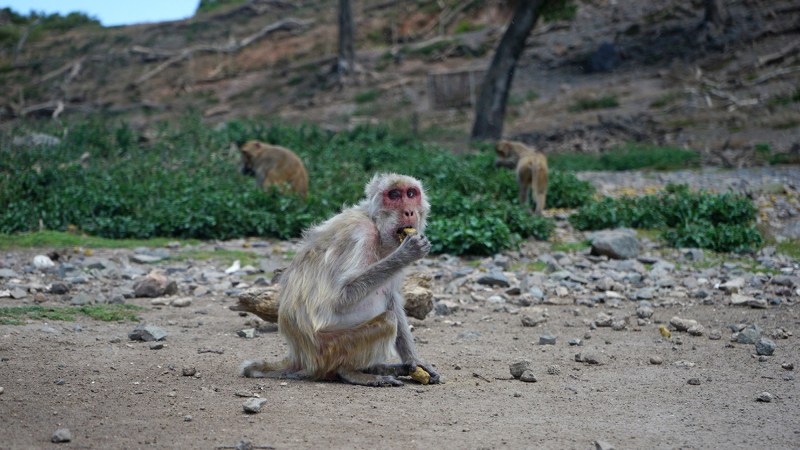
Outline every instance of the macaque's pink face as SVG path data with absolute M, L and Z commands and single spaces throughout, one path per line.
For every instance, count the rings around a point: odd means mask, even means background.
M 415 185 L 398 184 L 383 191 L 382 198 L 382 205 L 384 209 L 395 211 L 397 212 L 398 221 L 397 228 L 409 227 L 417 227 L 419 219 L 419 212 L 421 205 L 421 192 L 419 187 Z

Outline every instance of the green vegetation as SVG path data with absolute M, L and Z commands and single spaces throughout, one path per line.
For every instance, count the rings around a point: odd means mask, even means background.
M 791 104 L 800 102 L 800 87 L 797 87 L 792 93 L 788 94 L 779 95 L 772 97 L 766 102 L 767 106 L 775 107 L 778 106 L 787 106 Z
M 220 9 L 227 6 L 232 5 L 244 4 L 246 0 L 200 0 L 197 8 L 196 13 L 205 13 Z
M 761 246 L 763 239 L 753 224 L 755 218 L 756 208 L 746 196 L 729 193 L 715 195 L 704 192 L 691 192 L 686 185 L 668 185 L 666 189 L 658 194 L 638 197 L 606 198 L 583 206 L 569 220 L 579 230 L 592 230 L 621 227 L 640 228 L 654 228 L 663 230 L 661 235 L 668 245 L 675 247 L 693 247 L 709 249 L 720 252 L 742 252 L 753 251 Z
M 215 260 L 227 264 L 231 264 L 238 259 L 242 265 L 257 265 L 259 260 L 258 255 L 252 252 L 241 250 L 201 250 L 189 249 L 181 252 L 170 258 L 178 261 L 189 260 L 193 261 L 202 260 Z
M 582 241 L 580 242 L 565 242 L 553 243 L 551 246 L 551 252 L 566 252 L 579 251 L 591 247 L 591 243 L 588 241 Z
M 585 98 L 579 99 L 567 109 L 571 112 L 579 112 L 589 110 L 614 108 L 619 106 L 619 102 L 615 96 L 606 96 L 598 98 Z
M 551 22 L 561 20 L 573 20 L 576 15 L 578 6 L 574 0 L 554 0 L 556 1 L 547 2 L 542 9 L 541 14 L 545 22 Z
M 377 99 L 382 95 L 382 91 L 378 89 L 369 90 L 357 93 L 354 97 L 354 101 L 359 104 L 361 104 L 375 101 Z
M 43 230 L 45 231 L 19 233 L 11 235 L 0 235 L 0 249 L 4 250 L 22 247 L 54 247 L 58 248 L 69 247 L 104 248 L 162 247 L 175 239 L 162 238 L 140 239 L 112 239 L 65 232 Z M 200 242 L 195 240 L 182 241 L 186 244 L 194 244 Z
M 776 251 L 791 257 L 795 259 L 800 259 L 800 239 L 788 239 L 776 244 Z
M 421 179 L 430 192 L 432 209 L 428 231 L 435 252 L 487 254 L 516 246 L 524 238 L 546 239 L 554 228 L 551 220 L 531 217 L 518 203 L 513 171 L 493 168 L 494 154 L 489 149 L 461 156 L 384 127 L 366 126 L 335 134 L 312 126 L 267 125 L 256 119 L 229 122 L 224 127 L 208 128 L 196 115 L 158 126 L 159 139 L 148 145 L 141 144 L 136 133 L 126 125 L 94 118 L 66 124 L 68 131 L 59 146 L 24 148 L 10 146 L 11 134 L 0 134 L 0 233 L 14 234 L 0 239 L 0 245 L 27 245 L 42 242 L 60 246 L 162 245 L 171 239 L 225 239 L 248 236 L 287 238 L 298 237 L 302 230 L 338 212 L 342 206 L 356 203 L 363 195 L 363 186 L 374 173 L 391 171 L 410 174 Z M 238 174 L 239 156 L 228 144 L 245 139 L 256 139 L 292 148 L 305 160 L 310 175 L 311 191 L 307 201 L 277 191 L 261 192 L 251 178 Z M 568 173 L 554 172 L 551 177 L 550 206 L 575 207 L 592 197 L 592 187 Z M 128 241 L 120 243 L 62 232 L 76 229 L 89 235 L 113 239 L 139 239 L 166 238 L 158 241 Z M 51 122 L 44 123 L 35 130 L 56 135 L 65 134 Z M 49 232 L 27 234 L 41 227 Z
M 461 19 L 456 25 L 453 30 L 453 34 L 465 33 L 479 30 L 485 27 L 483 25 L 474 23 L 465 19 Z
M 97 19 L 80 12 L 73 12 L 63 16 L 58 13 L 48 14 L 41 12 L 31 11 L 28 15 L 20 14 L 9 8 L 0 8 L 0 48 L 16 46 L 27 27 L 28 31 L 28 38 L 33 41 L 44 31 L 52 31 L 63 32 L 74 28 L 91 26 L 99 27 L 100 23 Z
M 75 321 L 78 315 L 87 316 L 97 320 L 106 321 L 140 321 L 135 312 L 146 309 L 140 306 L 124 304 L 104 304 L 102 305 L 72 306 L 29 306 L 7 307 L 0 308 L 0 324 L 7 325 L 21 325 L 27 320 Z
M 653 146 L 632 143 L 617 147 L 601 154 L 556 154 L 548 156 L 548 163 L 549 167 L 561 170 L 577 171 L 592 170 L 632 170 L 645 168 L 659 170 L 669 170 L 699 166 L 701 156 L 698 152 L 681 148 Z

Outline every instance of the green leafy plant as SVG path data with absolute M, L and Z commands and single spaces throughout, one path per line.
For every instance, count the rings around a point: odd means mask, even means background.
M 615 96 L 604 96 L 597 98 L 585 98 L 579 99 L 567 109 L 571 112 L 579 112 L 587 110 L 615 108 L 619 106 L 619 102 Z
M 0 324 L 9 325 L 18 325 L 23 324 L 25 320 L 75 321 L 78 315 L 88 316 L 96 320 L 107 321 L 138 321 L 139 318 L 136 313 L 145 309 L 139 306 L 124 304 L 104 304 L 102 305 L 68 306 L 28 306 L 6 307 L 0 308 Z

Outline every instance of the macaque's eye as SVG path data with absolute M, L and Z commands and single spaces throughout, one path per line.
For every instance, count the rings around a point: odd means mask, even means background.
M 408 198 L 413 198 L 417 196 L 417 192 L 416 189 L 410 188 L 412 189 L 408 189 L 407 194 Z
M 393 189 L 389 191 L 388 196 L 389 198 L 393 200 L 397 200 L 401 198 L 402 197 L 402 193 L 400 189 Z

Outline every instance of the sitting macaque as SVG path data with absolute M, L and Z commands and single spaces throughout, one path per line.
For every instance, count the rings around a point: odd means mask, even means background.
M 262 361 L 245 361 L 241 367 L 241 374 L 247 377 L 300 378 L 319 380 L 337 379 L 354 384 L 372 386 L 398 386 L 404 383 L 396 377 L 409 376 L 432 383 L 440 382 L 439 374 L 428 364 L 418 358 L 403 306 L 404 302 L 400 292 L 404 268 L 426 255 L 432 246 L 424 234 L 430 205 L 420 182 L 412 177 L 395 174 L 381 174 L 374 177 L 365 187 L 365 199 L 324 222 L 306 231 L 300 248 L 289 266 L 281 275 L 278 320 L 280 334 L 286 339 L 289 349 L 288 356 L 280 363 L 272 364 Z M 418 367 L 429 373 L 430 379 L 419 378 Z M 398 355 L 401 363 L 388 363 Z
M 281 146 L 267 144 L 254 140 L 250 140 L 240 147 L 242 166 L 241 170 L 242 174 L 256 177 L 257 186 L 265 189 L 271 185 L 279 185 L 288 184 L 291 190 L 305 198 L 308 191 L 308 175 L 302 160 L 292 151 Z
M 548 170 L 547 159 L 545 155 L 519 142 L 502 140 L 497 143 L 495 148 L 496 152 L 495 167 L 516 168 L 516 173 L 519 192 L 519 201 L 524 206 L 528 206 L 530 199 L 530 191 L 533 190 L 533 196 L 536 204 L 535 215 L 542 215 L 545 208 L 548 179 Z

